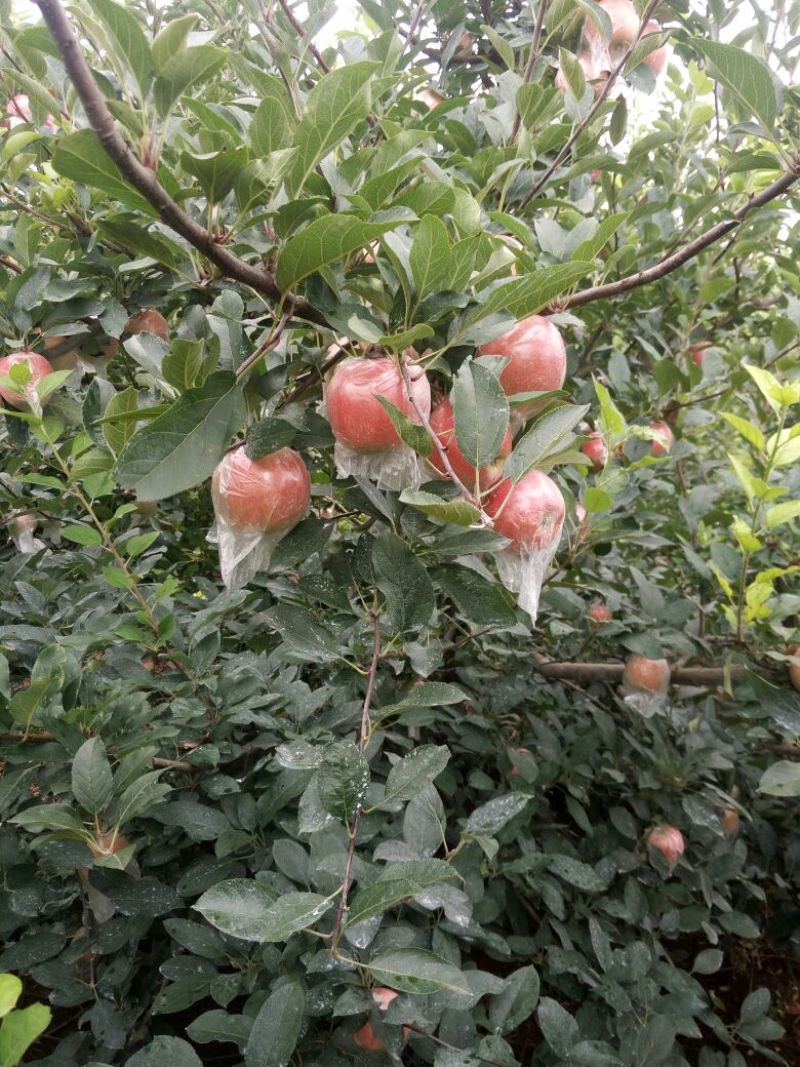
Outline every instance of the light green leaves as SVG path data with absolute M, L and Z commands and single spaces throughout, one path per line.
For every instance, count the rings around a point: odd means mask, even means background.
M 481 517 L 479 509 L 462 498 L 444 499 L 424 490 L 404 490 L 400 496 L 400 500 L 427 515 L 442 522 L 463 526 L 470 526 L 481 522 Z
M 102 740 L 97 736 L 86 741 L 80 748 L 74 758 L 72 768 L 72 792 L 78 804 L 93 816 L 99 814 L 110 802 L 113 792 L 113 781 L 111 769 Z
M 315 166 L 331 152 L 368 114 L 371 106 L 370 80 L 377 67 L 375 62 L 361 61 L 339 68 L 322 77 L 307 98 L 306 111 L 295 136 L 296 155 L 288 181 L 290 195 L 297 197 Z
M 772 77 L 765 63 L 760 59 L 738 47 L 702 38 L 693 38 L 691 43 L 709 62 L 712 74 L 736 97 L 745 110 L 757 118 L 768 135 L 772 135 L 777 109 L 776 93 Z
M 392 767 L 387 778 L 384 802 L 409 799 L 417 793 L 424 784 L 431 783 L 444 769 L 449 761 L 450 754 L 446 746 L 424 745 L 416 748 Z
M 261 101 L 253 116 L 250 127 L 250 135 L 252 150 L 256 156 L 267 157 L 273 152 L 290 147 L 293 141 L 294 117 L 286 90 L 280 79 L 273 75 L 265 74 L 260 89 Z
M 287 940 L 293 933 L 315 924 L 333 905 L 332 899 L 311 893 L 293 893 L 277 898 L 273 890 L 260 882 L 243 879 L 232 879 L 220 883 L 203 894 L 194 906 L 213 926 L 232 936 L 255 942 L 278 942 Z
M 533 467 L 541 466 L 546 458 L 559 450 L 564 443 L 571 439 L 571 431 L 589 410 L 588 406 L 560 405 L 543 414 L 519 441 L 506 465 L 506 473 L 515 482 Z
M 36 1003 L 24 1009 L 11 1011 L 7 1013 L 0 1024 L 0 1067 L 17 1067 L 30 1047 L 49 1025 L 52 1015 L 49 1007 Z
M 188 391 L 162 415 L 155 419 L 132 438 L 123 451 L 117 464 L 116 475 L 121 484 L 134 487 L 141 500 L 159 500 L 188 489 L 208 478 L 222 457 L 227 446 L 245 416 L 242 394 L 233 374 L 223 371 L 211 375 L 202 387 Z
M 589 261 L 573 261 L 543 268 L 497 286 L 481 297 L 480 306 L 470 313 L 470 321 L 475 322 L 492 314 L 505 310 L 519 320 L 541 310 L 557 297 L 588 275 L 595 267 Z

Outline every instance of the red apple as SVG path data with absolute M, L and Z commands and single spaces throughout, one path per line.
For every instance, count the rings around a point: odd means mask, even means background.
M 7 119 L 2 125 L 9 130 L 23 123 L 33 123 L 33 116 L 28 95 L 21 93 L 16 93 L 7 101 L 6 108 Z M 53 115 L 47 114 L 43 124 L 49 131 L 53 132 L 58 128 Z
M 610 609 L 606 604 L 597 602 L 591 605 L 588 612 L 588 615 L 591 622 L 599 624 L 605 624 L 613 620 L 613 614 Z
M 667 423 L 663 422 L 655 422 L 650 424 L 650 428 L 658 435 L 658 439 L 652 441 L 651 446 L 651 455 L 655 457 L 659 457 L 664 455 L 669 452 L 675 440 L 673 432 Z
M 631 655 L 626 662 L 623 678 L 626 684 L 635 690 L 657 694 L 665 693 L 669 687 L 670 677 L 670 669 L 667 659 L 652 659 L 639 655 Z
M 587 456 L 595 470 L 599 470 L 603 469 L 608 459 L 608 449 L 604 437 L 600 431 L 594 430 L 587 434 L 589 439 L 582 445 L 581 450 L 583 454 Z
M 286 447 L 255 460 L 249 458 L 243 447 L 227 453 L 216 469 L 212 478 L 212 496 L 217 517 L 234 529 L 270 533 L 284 532 L 297 524 L 306 512 L 310 499 L 310 480 L 306 466 L 298 453 Z
M 647 55 L 643 61 L 657 77 L 663 72 L 669 59 L 670 51 L 669 46 L 665 44 Z M 643 32 L 643 39 L 648 35 L 661 32 L 661 25 L 655 20 L 650 20 L 645 25 Z
M 740 817 L 738 812 L 732 808 L 725 808 L 722 819 L 724 830 L 727 836 L 734 837 L 738 833 L 740 826 Z
M 358 453 L 382 452 L 397 448 L 402 442 L 389 416 L 376 397 L 381 395 L 415 423 L 420 421 L 408 396 L 402 374 L 396 360 L 386 356 L 373 359 L 350 356 L 335 368 L 326 389 L 327 416 L 334 436 L 339 443 Z M 430 413 L 431 405 L 430 384 L 422 367 L 408 363 L 408 371 L 416 404 L 427 417 Z
M 533 315 L 518 322 L 509 332 L 494 340 L 484 344 L 478 350 L 480 356 L 505 356 L 511 358 L 498 378 L 506 395 L 511 396 L 521 393 L 550 391 L 559 389 L 563 386 L 566 375 L 566 348 L 560 333 L 550 320 L 538 315 Z M 522 415 L 534 413 L 539 406 L 539 402 L 533 401 L 515 408 Z
M 373 1000 L 375 1001 L 381 1011 L 386 1011 L 391 1003 L 399 996 L 399 993 L 386 987 L 376 987 L 371 990 Z
M 688 352 L 692 361 L 697 367 L 702 368 L 706 352 L 711 346 L 710 342 L 699 342 L 688 347 Z
M 53 368 L 50 362 L 42 354 L 24 350 L 0 358 L 0 376 L 6 377 L 10 375 L 11 369 L 20 364 L 25 364 L 29 372 L 29 377 L 27 382 L 16 390 L 5 386 L 0 387 L 0 398 L 10 407 L 18 409 L 29 406 L 29 399 L 36 397 L 36 386 L 45 377 L 53 372 Z
M 537 470 L 531 470 L 513 486 L 510 479 L 505 479 L 491 493 L 485 507 L 487 514 L 494 519 L 494 530 L 511 541 L 509 548 L 512 552 L 533 551 L 550 548 L 559 539 L 565 515 L 565 503 L 562 495 L 556 484 L 545 474 Z
M 676 828 L 669 825 L 659 825 L 651 830 L 647 837 L 648 845 L 658 850 L 664 858 L 670 869 L 674 867 L 685 850 L 685 843 L 682 833 Z
M 612 39 L 607 45 L 599 28 L 591 18 L 587 17 L 584 23 L 584 38 L 594 56 L 606 54 L 616 63 L 630 46 L 639 32 L 640 19 L 632 0 L 598 0 L 599 4 L 610 18 L 612 26 Z
M 125 329 L 128 333 L 133 335 L 145 332 L 152 333 L 166 341 L 169 339 L 170 332 L 168 322 L 160 312 L 152 308 L 145 308 L 130 317 L 126 324 Z
M 364 1050 L 378 1052 L 385 1052 L 386 1048 L 385 1043 L 375 1033 L 369 1020 L 358 1030 L 354 1033 L 353 1038 L 355 1044 Z
M 414 101 L 425 104 L 429 111 L 436 109 L 444 100 L 444 97 L 436 91 L 428 88 L 424 88 L 414 97 Z
M 455 435 L 454 416 L 450 400 L 443 400 L 432 412 L 430 420 L 431 426 L 446 452 L 449 461 L 457 478 L 469 489 L 473 489 L 475 485 L 475 469 L 464 456 L 460 449 Z M 479 485 L 482 490 L 487 490 L 497 483 L 502 476 L 504 464 L 512 449 L 512 436 L 510 428 L 507 428 L 500 450 L 493 463 L 481 468 L 479 476 Z M 434 468 L 444 477 L 450 477 L 435 446 L 429 458 Z
M 788 668 L 790 681 L 794 688 L 800 691 L 800 645 L 789 648 L 789 654 L 797 659 L 798 663 L 790 663 Z

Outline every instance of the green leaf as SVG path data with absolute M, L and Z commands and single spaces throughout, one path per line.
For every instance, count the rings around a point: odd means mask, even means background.
M 171 20 L 160 30 L 154 41 L 152 48 L 152 56 L 156 69 L 160 73 L 173 56 L 185 47 L 186 40 L 197 22 L 198 14 L 188 14 Z
M 296 156 L 287 182 L 290 195 L 296 198 L 312 171 L 368 114 L 371 107 L 370 80 L 378 65 L 375 61 L 362 61 L 348 64 L 323 76 L 310 93 L 306 105 L 306 111 L 295 136 Z
M 253 425 L 248 433 L 246 451 L 250 459 L 256 460 L 272 452 L 291 444 L 297 433 L 297 428 L 286 420 L 276 417 L 266 417 Z
M 558 405 L 543 414 L 517 443 L 505 466 L 505 472 L 515 483 L 531 469 L 539 465 L 546 457 L 559 450 L 565 438 L 587 413 L 589 409 L 589 405 Z
M 420 455 L 427 457 L 432 453 L 433 445 L 429 433 L 425 427 L 415 422 L 385 397 L 375 394 L 376 398 L 389 416 L 402 441 Z
M 512 627 L 516 624 L 516 613 L 506 594 L 497 583 L 491 582 L 468 566 L 450 565 L 436 568 L 432 575 L 433 579 L 454 602 L 459 612 L 467 618 L 480 626 L 489 626 Z
M 800 796 L 800 764 L 787 760 L 774 763 L 761 777 L 758 787 L 758 791 L 772 796 L 785 797 L 791 797 Z
M 502 992 L 492 997 L 489 1009 L 489 1023 L 495 1033 L 508 1034 L 532 1016 L 539 999 L 540 981 L 534 966 L 526 966 L 515 971 L 505 979 L 505 987 Z
M 692 973 L 706 975 L 717 973 L 723 964 L 724 958 L 724 954 L 721 950 L 715 949 L 707 949 L 698 953 L 692 966 Z
M 766 525 L 767 529 L 775 529 L 784 524 L 800 517 L 800 500 L 796 500 L 773 506 L 768 509 L 765 516 Z
M 529 274 L 498 285 L 482 297 L 479 307 L 470 312 L 468 320 L 470 325 L 497 312 L 507 311 L 518 320 L 542 310 L 552 301 L 592 272 L 594 263 L 581 261 L 572 261 L 539 269 Z
M 480 511 L 475 506 L 460 498 L 446 500 L 426 491 L 405 489 L 400 496 L 400 501 L 409 505 L 431 517 L 444 522 L 462 526 L 471 526 L 480 522 Z
M 431 581 L 425 568 L 405 541 L 392 532 L 385 532 L 374 541 L 372 549 L 372 560 L 375 576 L 375 583 L 386 599 L 386 607 L 393 626 L 398 633 L 405 633 L 426 625 L 434 609 L 434 594 Z
M 160 500 L 191 488 L 210 477 L 222 457 L 231 438 L 244 419 L 244 406 L 242 393 L 232 372 L 222 371 L 212 374 L 200 388 L 189 390 L 165 412 L 139 431 L 127 444 L 117 463 L 116 476 L 121 484 L 134 487 L 140 500 Z
M 692 38 L 690 42 L 711 63 L 711 73 L 729 89 L 751 115 L 757 118 L 768 134 L 772 135 L 777 109 L 777 102 L 774 82 L 765 62 L 743 49 L 703 38 Z
M 282 603 L 264 616 L 268 624 L 281 634 L 284 644 L 290 652 L 308 661 L 322 663 L 333 662 L 343 656 L 338 638 L 325 626 L 314 619 L 308 611 L 296 605 Z
M 450 239 L 446 226 L 437 216 L 428 213 L 415 229 L 409 260 L 419 302 L 431 293 L 451 288 L 452 262 L 450 251 Z
M 179 1067 L 202 1067 L 202 1063 L 195 1052 L 189 1044 L 180 1038 L 164 1036 L 156 1036 L 151 1043 L 131 1057 L 127 1062 L 126 1067 Z
M 138 409 L 138 391 L 133 387 L 129 387 L 124 390 L 115 394 L 111 399 L 106 407 L 102 427 L 105 438 L 114 455 L 118 456 L 127 443 L 136 432 L 136 423 L 132 418 L 126 418 L 116 422 L 114 417 L 124 415 L 129 416 Z
M 444 861 L 430 860 L 403 862 L 390 865 L 378 881 L 359 892 L 353 901 L 348 915 L 347 926 L 356 925 L 399 905 L 433 885 L 458 878 L 457 872 Z
M 363 753 L 351 742 L 336 742 L 326 746 L 319 767 L 319 788 L 320 798 L 326 811 L 346 824 L 350 824 L 357 810 L 363 802 L 370 780 L 369 768 Z
M 455 432 L 459 448 L 469 463 L 478 470 L 494 461 L 498 455 L 508 428 L 509 416 L 509 403 L 497 377 L 488 367 L 476 361 L 466 359 L 457 373 L 451 394 Z
M 559 65 L 566 79 L 569 88 L 576 100 L 581 101 L 586 90 L 586 83 L 582 67 L 575 56 L 564 48 L 559 48 Z
M 0 1026 L 0 1067 L 17 1067 L 29 1048 L 46 1029 L 51 1021 L 52 1015 L 50 1008 L 37 1002 L 22 1010 L 15 1010 L 4 1017 Z
M 294 1051 L 303 1025 L 305 1006 L 305 997 L 303 987 L 299 982 L 293 981 L 279 987 L 266 999 L 254 1021 L 245 1050 L 245 1067 L 287 1067 Z
M 73 760 L 71 781 L 73 794 L 78 804 L 92 815 L 98 815 L 109 803 L 113 794 L 113 780 L 111 768 L 103 742 L 99 737 L 92 737 L 80 747 Z
M 416 748 L 392 767 L 387 777 L 384 803 L 399 800 L 409 799 L 417 793 L 422 785 L 431 782 L 443 771 L 450 759 L 450 753 L 446 746 L 424 745 Z
M 115 825 L 124 825 L 156 805 L 172 790 L 168 784 L 158 781 L 163 771 L 152 771 L 142 775 L 128 786 L 115 802 L 112 808 L 112 820 Z
M 151 205 L 123 179 L 122 175 L 101 146 L 94 132 L 89 129 L 84 129 L 60 139 L 51 163 L 57 172 L 73 181 L 99 189 L 120 201 L 126 206 L 150 218 L 156 215 Z
M 224 49 L 208 44 L 182 49 L 165 63 L 154 84 L 154 98 L 156 106 L 162 118 L 167 118 L 177 98 L 201 82 L 207 81 L 219 72 L 227 61 L 227 54 Z
M 144 31 L 140 22 L 127 8 L 110 0 L 89 0 L 89 4 L 104 26 L 116 47 L 116 57 L 132 71 L 140 90 L 141 103 L 145 101 L 155 74 L 153 59 Z
M 510 821 L 524 810 L 531 798 L 520 792 L 515 792 L 497 796 L 473 811 L 469 816 L 465 825 L 465 832 L 472 835 L 479 834 L 485 836 L 492 836 L 498 832 Z
M 765 446 L 765 438 L 763 432 L 757 427 L 747 420 L 727 412 L 723 412 L 722 417 L 750 443 L 763 452 Z
M 779 415 L 784 405 L 781 383 L 770 372 L 763 368 L 748 364 L 742 364 L 745 370 L 749 373 L 774 412 Z
M 247 1041 L 251 1027 L 251 1020 L 241 1015 L 232 1015 L 223 1010 L 213 1009 L 195 1018 L 186 1028 L 187 1035 L 195 1044 L 203 1044 L 216 1041 L 223 1042 L 232 1042 L 243 1047 Z
M 364 222 L 354 216 L 330 214 L 316 219 L 287 241 L 279 255 L 276 276 L 277 285 L 284 291 L 291 289 L 301 280 L 324 266 L 368 245 L 383 234 L 401 225 L 404 219 L 396 219 L 378 222 Z
M 16 1005 L 22 993 L 23 988 L 21 980 L 17 976 L 5 973 L 0 975 L 0 1018 L 6 1016 Z
M 498 54 L 509 71 L 513 71 L 515 67 L 515 57 L 513 47 L 491 26 L 484 23 L 481 27 L 482 32 L 488 37 Z
M 52 831 L 69 831 L 81 836 L 86 835 L 83 825 L 75 814 L 71 805 L 63 803 L 53 804 L 39 804 L 33 807 L 27 808 L 10 818 L 9 821 L 35 833 L 43 830 Z
M 256 156 L 265 157 L 276 151 L 288 148 L 292 145 L 295 125 L 295 120 L 291 104 L 284 86 L 280 79 L 273 75 L 264 75 L 265 81 L 260 87 L 261 101 L 253 116 L 250 127 L 251 146 Z
M 248 161 L 248 148 L 240 145 L 235 147 L 227 147 L 219 151 L 197 155 L 186 152 L 181 153 L 181 160 L 184 170 L 193 175 L 199 181 L 206 199 L 211 203 L 219 203 L 232 189 L 238 176 Z
M 67 540 L 73 543 L 88 547 L 98 547 L 102 545 L 102 536 L 95 528 L 87 525 L 72 525 L 61 528 L 61 536 Z
M 466 994 L 471 994 L 472 990 L 467 980 L 459 969 L 433 953 L 422 949 L 396 949 L 384 953 L 363 966 L 370 971 L 378 982 L 400 991 L 416 994 L 428 994 L 444 991 Z
M 543 1035 L 547 1043 L 559 1057 L 568 1058 L 570 1051 L 579 1038 L 579 1027 L 573 1016 L 556 1001 L 550 998 L 542 998 L 537 1011 L 537 1019 Z

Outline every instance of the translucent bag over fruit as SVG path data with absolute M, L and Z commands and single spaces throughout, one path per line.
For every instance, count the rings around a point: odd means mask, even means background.
M 520 607 L 527 611 L 535 624 L 538 613 L 541 590 L 558 546 L 563 528 L 566 509 L 560 490 L 548 476 L 539 471 L 531 470 L 514 485 L 507 478 L 494 490 L 486 502 L 486 512 L 495 519 L 494 530 L 510 540 L 510 545 L 496 553 L 498 572 L 501 580 L 508 589 L 517 593 Z
M 37 526 L 37 522 L 35 516 L 29 513 L 24 513 L 16 516 L 8 522 L 8 532 L 18 552 L 25 554 L 32 554 L 45 547 L 44 543 L 34 536 Z
M 275 547 L 305 515 L 310 501 L 310 479 L 302 458 L 290 448 L 284 448 L 252 461 L 242 447 L 227 454 L 215 470 L 212 480 L 212 497 L 215 514 L 215 522 L 208 534 L 208 540 L 218 545 L 222 578 L 228 590 L 245 586 L 259 571 L 267 569 Z
M 626 703 L 645 718 L 650 718 L 664 710 L 668 701 L 670 678 L 670 670 L 668 662 L 664 659 L 650 660 L 645 657 L 633 655 L 628 659 L 623 676 L 622 687 L 623 698 Z
M 400 437 L 388 413 L 377 397 L 383 397 L 414 423 L 421 422 L 414 403 L 426 418 L 431 414 L 430 386 L 423 369 L 410 363 L 405 364 L 415 402 L 411 403 L 397 359 L 384 356 L 379 358 L 347 357 L 335 370 L 325 385 L 322 412 L 329 421 L 335 439 L 334 459 L 339 477 L 365 478 L 375 482 L 379 488 L 394 491 L 419 487 L 428 477 L 418 456 Z

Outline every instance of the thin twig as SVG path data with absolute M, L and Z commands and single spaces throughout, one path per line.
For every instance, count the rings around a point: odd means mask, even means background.
M 661 0 L 651 0 L 643 15 L 637 35 L 605 82 L 595 102 L 584 119 L 576 124 L 570 136 L 543 175 L 534 185 L 519 205 L 519 210 L 523 210 L 547 183 L 566 158 L 583 131 L 587 128 L 604 104 L 619 75 L 641 39 L 645 27 Z
M 254 364 L 272 349 L 278 345 L 291 315 L 291 310 L 285 310 L 277 324 L 273 324 L 273 328 L 266 340 L 237 368 L 235 376 L 237 381 L 242 379 Z
M 546 661 L 536 659 L 535 664 L 537 671 L 545 677 L 559 680 L 563 679 L 581 682 L 606 682 L 611 683 L 621 681 L 625 670 L 625 664 L 601 663 L 581 663 Z M 747 676 L 749 672 L 748 668 L 740 665 L 731 665 L 727 667 L 676 667 L 671 669 L 670 678 L 671 684 L 694 686 L 717 686 L 723 684 L 728 676 L 735 681 Z
M 312 322 L 325 325 L 324 316 L 304 300 L 284 296 L 271 272 L 242 260 L 214 239 L 213 235 L 185 212 L 159 183 L 154 172 L 142 164 L 118 131 L 111 114 L 86 62 L 78 40 L 73 31 L 59 0 L 34 0 L 40 8 L 43 18 L 55 41 L 69 77 L 81 101 L 90 124 L 104 150 L 117 166 L 125 179 L 155 208 L 161 220 L 203 254 L 225 275 L 278 302 L 286 301 L 293 314 Z
M 539 56 L 539 49 L 547 4 L 547 0 L 539 0 L 533 34 L 528 60 L 523 75 L 523 84 L 527 84 L 530 80 L 537 60 Z M 510 139 L 511 144 L 515 143 L 521 127 L 521 113 L 517 110 Z
M 0 734 L 0 742 L 7 743 L 48 743 L 56 740 L 56 736 L 46 730 L 36 734 L 28 734 L 9 732 Z M 154 768 L 189 772 L 195 769 L 190 763 L 180 760 L 175 760 L 159 757 L 152 757 L 151 763 Z
M 352 881 L 352 872 L 357 838 L 363 811 L 363 806 L 359 804 L 354 814 L 348 840 L 348 849 L 336 917 L 331 936 L 332 952 L 336 950 L 348 909 L 349 892 Z M 358 741 L 358 746 L 362 753 L 366 746 L 370 729 L 370 713 L 381 649 L 381 635 L 379 614 L 376 608 L 372 613 L 373 633 L 373 645 L 371 659 L 367 677 L 367 686 L 363 702 Z
M 329 73 L 331 69 L 314 43 L 310 40 L 303 27 L 292 11 L 290 6 L 287 0 L 279 0 L 280 6 L 291 25 L 300 38 L 305 44 L 323 73 Z

